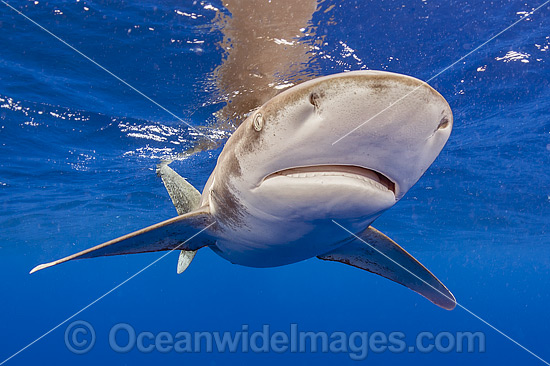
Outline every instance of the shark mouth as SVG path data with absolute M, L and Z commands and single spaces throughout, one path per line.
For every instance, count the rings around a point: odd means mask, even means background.
M 289 168 L 275 172 L 265 177 L 263 181 L 279 176 L 284 176 L 294 178 L 303 178 L 325 176 L 339 176 L 353 178 L 373 183 L 383 189 L 389 190 L 396 195 L 396 186 L 394 182 L 384 175 L 376 171 L 363 167 L 352 165 L 316 165 L 314 166 L 309 166 Z

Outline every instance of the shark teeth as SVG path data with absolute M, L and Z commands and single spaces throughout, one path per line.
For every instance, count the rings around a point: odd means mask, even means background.
M 339 165 L 321 165 L 315 166 L 296 167 L 278 171 L 267 176 L 264 180 L 277 176 L 283 176 L 291 178 L 341 177 L 357 179 L 367 183 L 383 191 L 392 191 L 395 195 L 395 184 L 387 177 L 373 170 L 357 166 Z
M 369 178 L 359 175 L 347 173 L 333 172 L 320 172 L 318 173 L 311 173 L 277 174 L 278 175 L 285 176 L 293 178 L 303 178 L 326 177 L 344 177 L 356 179 L 366 182 L 374 186 L 379 189 L 389 191 L 389 188 L 381 184 L 377 178 Z

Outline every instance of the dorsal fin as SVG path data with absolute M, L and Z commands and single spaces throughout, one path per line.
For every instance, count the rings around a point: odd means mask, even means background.
M 200 204 L 201 196 L 200 192 L 182 177 L 169 167 L 170 161 L 162 161 L 157 167 L 157 175 L 161 178 L 166 189 L 179 215 L 182 215 L 198 208 Z M 177 272 L 179 274 L 183 273 L 188 267 L 195 256 L 196 251 L 181 250 L 178 261 Z
M 170 162 L 168 161 L 162 161 L 157 167 L 157 175 L 161 178 L 166 189 L 177 211 L 178 215 L 182 215 L 191 211 L 195 210 L 199 207 L 201 196 L 200 192 L 172 169 L 168 166 Z
M 164 221 L 104 243 L 80 252 L 52 262 L 39 265 L 32 269 L 30 273 L 68 261 L 76 259 L 159 251 L 181 249 L 185 260 L 180 260 L 181 264 L 178 265 L 178 273 L 183 272 L 191 262 L 197 249 L 215 243 L 214 239 L 202 231 L 214 224 L 214 220 L 210 214 L 208 205 L 199 209 L 200 193 L 190 184 L 168 166 L 169 162 L 164 162 L 158 165 L 157 173 L 161 178 L 180 216 Z M 200 238 L 194 238 L 200 232 Z

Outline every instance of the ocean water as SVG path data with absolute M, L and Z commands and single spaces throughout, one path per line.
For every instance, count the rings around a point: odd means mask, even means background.
M 237 12 L 218 1 L 37 1 L 8 1 L 12 6 L 164 107 L 159 107 L 6 5 L 0 5 L 0 364 L 179 364 L 373 364 L 472 365 L 505 364 L 542 365 L 549 361 L 550 237 L 550 5 L 540 1 L 322 1 L 305 18 L 295 14 L 292 3 L 271 1 L 272 14 L 257 6 L 246 10 L 243 22 L 253 24 L 258 14 L 267 16 L 264 25 L 284 34 L 295 32 L 294 15 L 306 23 L 293 40 L 282 37 L 266 40 L 300 45 L 307 51 L 293 62 L 299 67 L 281 70 L 268 90 L 248 92 L 266 95 L 308 78 L 351 70 L 370 69 L 398 72 L 426 80 L 448 100 L 454 114 L 454 131 L 438 159 L 405 198 L 376 221 L 375 226 L 400 243 L 446 284 L 461 306 L 450 312 L 440 309 L 412 291 L 380 277 L 344 265 L 312 259 L 280 268 L 258 269 L 232 265 L 210 251 L 201 250 L 185 274 L 176 275 L 177 253 L 172 253 L 152 264 L 165 253 L 142 254 L 77 261 L 29 275 L 31 268 L 174 216 L 175 211 L 154 167 L 164 157 L 176 158 L 171 166 L 200 190 L 204 186 L 222 147 L 212 148 L 188 157 L 183 153 L 200 143 L 200 137 L 189 125 L 223 142 L 237 122 L 221 123 L 220 113 L 239 92 L 246 92 L 247 77 L 231 74 L 241 67 L 251 74 L 258 68 L 269 79 L 269 50 L 252 53 L 252 46 L 228 32 L 227 19 L 237 19 Z M 342 336 L 348 343 L 324 351 L 307 345 L 300 349 L 261 348 L 263 335 L 249 336 L 267 328 L 269 333 L 324 332 L 331 341 Z M 237 334 L 255 344 L 233 350 L 207 349 L 207 340 L 187 352 L 165 347 L 181 333 Z M 476 333 L 484 340 L 470 352 L 452 345 L 460 332 Z M 382 349 L 383 339 L 402 333 L 407 347 Z M 119 346 L 130 344 L 132 327 L 137 344 L 122 353 Z M 84 320 L 94 331 L 74 333 Z M 223 71 L 237 79 L 220 85 Z M 232 59 L 227 43 L 240 53 Z

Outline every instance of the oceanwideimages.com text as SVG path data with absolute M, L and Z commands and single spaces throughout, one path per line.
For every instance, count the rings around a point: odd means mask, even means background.
M 286 329 L 274 329 L 268 324 L 254 329 L 245 324 L 237 331 L 186 331 L 172 332 L 164 331 L 156 332 L 137 330 L 129 323 L 117 323 L 111 327 L 107 336 L 109 348 L 118 353 L 127 353 L 135 350 L 144 353 L 158 352 L 163 353 L 227 353 L 346 353 L 352 360 L 365 360 L 370 353 L 382 353 L 387 352 L 396 353 L 413 352 L 426 353 L 434 352 L 447 353 L 453 352 L 462 353 L 485 353 L 485 336 L 483 332 L 419 332 L 412 339 L 400 331 L 386 332 L 376 331 L 372 332 L 360 331 L 347 332 L 337 331 L 332 332 L 304 330 L 294 323 Z M 65 341 L 67 348 L 72 352 L 79 354 L 86 353 L 92 350 L 96 342 L 96 333 L 91 324 L 84 321 L 75 321 L 66 328 Z

